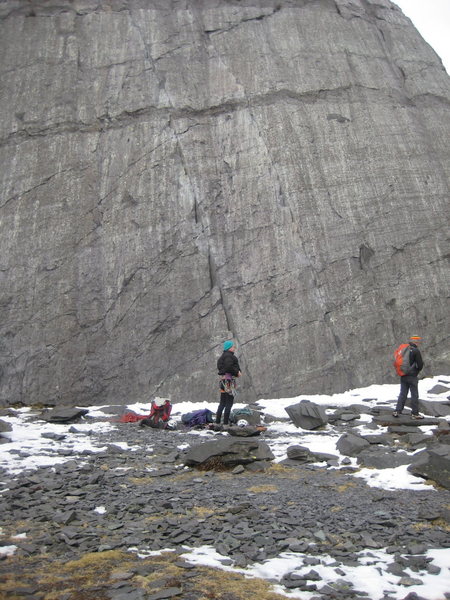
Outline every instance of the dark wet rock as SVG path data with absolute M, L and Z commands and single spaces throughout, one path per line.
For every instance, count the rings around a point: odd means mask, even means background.
M 314 430 L 327 424 L 328 418 L 323 407 L 320 406 L 308 400 L 301 400 L 298 404 L 287 406 L 285 409 L 294 424 L 298 427 L 309 430 Z
M 75 421 L 88 414 L 88 409 L 60 407 L 51 410 L 47 410 L 42 413 L 41 418 L 45 421 L 52 423 L 67 423 Z
M 344 433 L 338 441 L 336 446 L 339 451 L 346 456 L 355 456 L 365 448 L 368 448 L 370 445 L 368 441 L 362 437 L 354 434 L 355 433 Z
M 450 489 L 450 446 L 446 444 L 440 444 L 423 451 L 413 457 L 413 462 L 407 469 L 415 475 L 433 480 L 447 489 Z

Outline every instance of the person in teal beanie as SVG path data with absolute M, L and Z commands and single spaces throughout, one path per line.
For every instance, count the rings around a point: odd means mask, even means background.
M 236 386 L 236 378 L 241 376 L 241 372 L 238 360 L 235 355 L 236 348 L 233 341 L 229 340 L 224 342 L 223 347 L 223 352 L 217 362 L 217 366 L 219 377 L 220 397 L 219 406 L 216 415 L 216 423 L 220 424 L 223 412 L 224 420 L 224 425 L 228 425 L 231 409 L 233 405 Z

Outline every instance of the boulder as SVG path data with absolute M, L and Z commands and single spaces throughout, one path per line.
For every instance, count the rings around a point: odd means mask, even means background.
M 86 409 L 76 408 L 62 407 L 50 410 L 44 411 L 41 416 L 42 419 L 50 423 L 67 423 L 78 420 L 90 412 Z
M 288 447 L 287 454 L 288 459 L 293 460 L 304 463 L 310 463 L 316 461 L 311 451 L 306 447 L 298 445 Z
M 191 447 L 187 452 L 184 461 L 185 466 L 199 466 L 217 459 L 217 464 L 227 467 L 233 467 L 239 464 L 245 465 L 253 462 L 266 461 L 270 461 L 275 458 L 268 445 L 264 442 L 253 438 L 249 439 L 243 439 L 231 437 L 222 437 L 221 439 L 205 442 L 196 446 Z
M 369 448 L 370 444 L 366 439 L 353 433 L 344 433 L 338 441 L 336 445 L 337 449 L 343 454 L 347 456 L 355 456 L 365 448 Z
M 313 430 L 328 424 L 328 419 L 324 409 L 320 406 L 308 400 L 303 400 L 298 403 L 284 408 L 295 425 L 304 429 Z
M 413 462 L 407 469 L 414 475 L 433 480 L 440 485 L 450 490 L 450 446 L 446 444 L 440 444 L 436 446 L 423 451 L 413 457 Z

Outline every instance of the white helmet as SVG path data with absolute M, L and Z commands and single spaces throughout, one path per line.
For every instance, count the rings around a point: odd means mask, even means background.
M 244 427 L 248 426 L 248 422 L 244 419 L 241 419 L 237 421 L 237 426 L 240 427 Z

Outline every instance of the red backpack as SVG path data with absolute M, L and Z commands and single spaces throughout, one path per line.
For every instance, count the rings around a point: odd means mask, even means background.
M 412 370 L 412 366 L 410 363 L 410 356 L 411 348 L 408 343 L 402 343 L 398 347 L 394 352 L 394 366 L 398 376 L 403 376 L 408 375 Z

